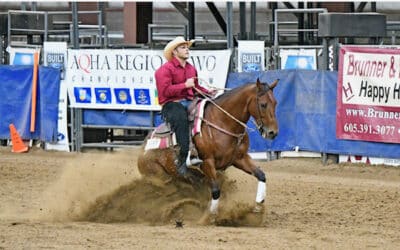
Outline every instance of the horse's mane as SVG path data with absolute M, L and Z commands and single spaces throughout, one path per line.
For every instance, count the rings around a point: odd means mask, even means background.
M 216 98 L 215 101 L 219 103 L 223 102 L 228 99 L 228 100 L 232 98 L 232 96 L 236 95 L 237 93 L 242 91 L 244 89 L 255 83 L 248 83 L 243 85 L 242 85 L 238 87 L 232 89 L 226 92 L 225 92 L 221 95 Z

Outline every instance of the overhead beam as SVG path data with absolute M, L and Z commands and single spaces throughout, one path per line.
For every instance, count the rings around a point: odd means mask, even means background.
M 206 2 L 206 4 L 210 10 L 220 27 L 223 31 L 226 36 L 227 33 L 226 23 L 225 21 L 221 14 L 220 14 L 218 10 L 213 2 Z
M 283 2 L 284 5 L 289 9 L 297 9 L 289 2 Z M 297 13 L 291 13 L 294 15 L 298 18 L 299 18 L 299 14 Z
M 361 2 L 358 6 L 356 10 L 356 12 L 363 12 L 364 9 L 367 3 L 368 2 Z
M 206 4 L 210 10 L 220 27 L 223 31 L 226 36 L 228 35 L 227 32 L 227 25 L 224 19 L 218 10 L 213 2 L 206 2 Z M 238 43 L 236 39 L 236 38 L 233 37 L 233 42 L 236 47 Z M 229 5 L 230 6 L 231 6 L 228 1 L 227 3 L 227 9 Z M 228 13 L 228 10 L 227 11 Z
M 189 14 L 187 10 L 186 11 L 186 6 L 187 6 L 185 2 L 171 2 L 171 3 L 187 20 L 189 20 Z

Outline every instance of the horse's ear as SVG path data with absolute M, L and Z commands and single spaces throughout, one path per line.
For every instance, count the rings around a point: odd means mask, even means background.
M 261 90 L 262 88 L 261 84 L 262 86 L 262 84 L 259 79 L 258 77 L 256 81 L 257 88 Z
M 270 89 L 273 90 L 277 85 L 280 79 L 277 79 L 270 85 Z

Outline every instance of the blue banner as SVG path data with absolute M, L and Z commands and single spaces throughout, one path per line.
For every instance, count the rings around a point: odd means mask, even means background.
M 337 85 L 337 72 L 308 70 L 276 70 L 276 71 L 245 73 L 231 73 L 228 78 L 227 88 L 233 88 L 249 82 L 255 82 L 258 76 L 262 82 L 272 83 L 276 79 L 280 79 L 279 83 L 273 91 L 278 103 L 276 112 L 279 125 L 279 135 L 272 141 L 263 139 L 256 130 L 249 130 L 251 152 L 276 151 L 289 151 L 294 150 L 297 145 L 300 150 L 336 154 L 342 154 L 361 155 L 373 157 L 400 158 L 400 144 L 392 143 L 381 143 L 361 141 L 341 140 L 336 138 L 336 107 Z M 249 128 L 254 128 L 253 122 L 248 122 Z
M 10 139 L 9 124 L 13 123 L 17 129 L 22 139 L 39 139 L 46 142 L 57 142 L 57 136 L 58 104 L 59 100 L 60 70 L 52 68 L 40 66 L 38 71 L 36 115 L 35 132 L 30 132 L 31 103 L 32 97 L 32 86 L 33 66 L 18 66 L 0 65 L 0 139 Z

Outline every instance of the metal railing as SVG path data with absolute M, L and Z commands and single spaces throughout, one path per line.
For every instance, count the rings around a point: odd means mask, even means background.
M 274 27 L 274 47 L 278 47 L 279 45 L 279 37 L 280 33 L 284 32 L 287 33 L 312 32 L 316 33 L 318 32 L 318 28 L 310 29 L 302 29 L 296 28 L 290 29 L 288 28 L 284 29 L 280 29 L 279 26 L 281 24 L 285 24 L 285 25 L 289 24 L 298 23 L 299 22 L 289 22 L 287 21 L 283 22 L 279 22 L 279 15 L 283 13 L 298 13 L 302 14 L 309 13 L 323 13 L 327 12 L 327 9 L 323 8 L 316 8 L 312 9 L 276 9 L 275 12 L 275 20 L 273 21 Z
M 387 21 L 386 24 L 386 28 L 387 36 L 390 37 L 391 44 L 394 45 L 396 44 L 396 38 L 400 36 L 400 21 Z
M 16 36 L 25 36 L 38 35 L 42 36 L 43 41 L 48 41 L 50 36 L 53 38 L 59 38 L 62 40 L 66 40 L 69 42 L 73 41 L 72 22 L 72 11 L 34 11 L 12 10 L 8 10 L 8 26 L 7 31 L 8 35 L 7 37 L 9 46 L 20 46 L 20 44 L 13 43 L 12 38 Z M 102 22 L 102 11 L 78 11 L 78 15 L 97 15 L 97 25 L 89 25 L 79 24 L 80 33 L 79 34 L 79 38 L 96 37 L 90 40 L 91 43 L 95 43 L 102 48 L 108 44 L 108 40 L 107 35 L 108 35 L 107 28 Z M 29 47 L 29 44 L 23 44 L 23 46 Z M 67 18 L 62 19 L 61 16 L 66 16 Z
M 174 37 L 179 36 L 183 36 L 186 40 L 188 36 L 187 25 L 171 25 L 153 24 L 149 24 L 148 27 L 148 43 L 152 44 L 156 41 L 163 41 L 163 42 L 172 40 Z

